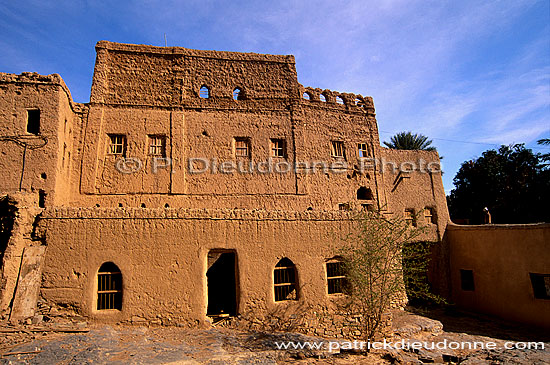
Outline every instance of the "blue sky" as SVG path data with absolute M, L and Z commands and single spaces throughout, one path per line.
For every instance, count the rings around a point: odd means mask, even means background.
M 440 1 L 371 0 L 347 1 L 216 1 L 206 0 L 170 1 L 83 1 L 77 0 L 39 1 L 17 0 L 0 4 L 0 71 L 14 73 L 31 71 L 43 74 L 59 73 L 69 87 L 76 102 L 88 102 L 95 56 L 94 44 L 100 40 L 163 46 L 166 33 L 168 45 L 190 48 L 295 55 L 299 81 L 302 85 L 373 96 L 382 142 L 398 131 L 409 130 L 430 136 L 443 157 L 444 184 L 448 193 L 452 187 L 452 180 L 462 162 L 477 157 L 483 151 L 501 144 L 524 143 L 538 152 L 549 152 L 536 144 L 537 139 L 550 137 L 550 1 Z

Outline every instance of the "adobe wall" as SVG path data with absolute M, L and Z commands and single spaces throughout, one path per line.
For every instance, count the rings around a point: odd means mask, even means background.
M 465 308 L 498 316 L 510 320 L 550 328 L 550 299 L 535 299 L 529 273 L 550 274 L 550 224 L 464 226 L 448 224 L 446 238 L 450 248 L 450 267 L 453 301 Z M 474 291 L 461 290 L 460 269 L 473 271 L 474 283 Z
M 327 295 L 326 261 L 341 253 L 342 238 L 353 228 L 354 220 L 349 212 L 280 212 L 233 210 L 157 209 L 91 209 L 59 208 L 46 210 L 41 217 L 38 230 L 44 235 L 47 249 L 43 272 L 42 295 L 49 303 L 75 307 L 81 314 L 102 321 L 120 321 L 191 325 L 206 323 L 207 295 L 206 273 L 208 252 L 212 249 L 235 250 L 237 255 L 238 289 L 238 312 L 248 326 L 258 322 L 262 328 L 282 313 L 291 313 L 310 324 L 301 323 L 302 331 L 339 337 L 352 334 L 345 317 L 334 317 L 334 310 L 344 297 L 340 294 Z M 106 261 L 113 261 L 122 271 L 124 292 L 122 311 L 95 311 L 95 284 L 98 268 Z M 282 257 L 290 258 L 296 266 L 298 278 L 298 301 L 274 302 L 273 271 L 275 266 Z
M 72 133 L 75 124 L 80 124 L 79 119 L 85 108 L 81 105 L 73 103 L 69 91 L 60 76 L 56 74 L 44 76 L 33 73 L 25 73 L 18 75 L 0 73 L 0 80 L 0 135 L 0 169 L 6 172 L 0 182 L 0 191 L 7 193 L 19 191 L 30 192 L 45 191 L 49 205 L 61 204 L 67 196 L 59 191 L 69 191 L 69 178 L 71 163 L 71 152 L 75 138 Z M 39 133 L 35 135 L 27 132 L 27 110 L 40 110 L 40 122 Z

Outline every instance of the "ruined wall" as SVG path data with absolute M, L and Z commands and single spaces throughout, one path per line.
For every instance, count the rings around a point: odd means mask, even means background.
M 503 225 L 463 226 L 448 224 L 446 238 L 450 248 L 450 266 L 452 290 L 452 299 L 459 305 L 465 308 L 498 316 L 506 319 L 543 327 L 550 328 L 550 300 L 535 298 L 530 278 L 530 273 L 550 275 L 550 224 Z M 460 270 L 471 270 L 473 274 L 473 290 L 463 290 Z

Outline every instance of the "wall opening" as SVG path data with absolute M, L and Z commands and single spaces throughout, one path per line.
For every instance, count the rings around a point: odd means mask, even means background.
M 535 299 L 550 299 L 550 274 L 542 274 L 530 273 L 530 278 L 532 285 Z
M 206 99 L 210 98 L 210 91 L 208 87 L 204 85 L 200 88 L 199 92 L 199 96 L 200 98 L 204 98 Z
M 371 190 L 371 189 L 361 186 L 357 191 L 357 199 L 360 200 L 373 200 L 373 194 Z
M 348 281 L 346 275 L 344 262 L 341 257 L 336 257 L 326 262 L 327 288 L 328 294 L 343 294 L 348 288 Z
M 296 300 L 298 299 L 297 288 L 297 279 L 296 268 L 292 261 L 288 258 L 284 258 L 279 261 L 275 267 L 274 272 L 274 285 L 275 301 Z
M 122 288 L 122 275 L 118 267 L 113 262 L 108 262 L 101 265 L 97 275 L 98 280 L 97 289 L 97 310 L 107 310 L 111 309 L 122 310 L 122 297 L 123 293 Z
M 471 270 L 461 269 L 460 271 L 461 289 L 464 291 L 473 291 L 475 290 L 474 279 L 473 270 Z
M 244 95 L 243 91 L 239 88 L 235 88 L 233 91 L 233 99 L 237 101 L 238 100 L 244 100 Z
M 30 134 L 38 135 L 40 132 L 40 110 L 38 109 L 29 109 L 31 110 L 27 110 L 27 133 L 32 133 Z
M 207 309 L 207 315 L 216 319 L 220 319 L 224 317 L 237 315 L 237 260 L 236 253 L 232 251 L 227 251 L 211 250 L 208 254 L 207 287 L 208 298 Z

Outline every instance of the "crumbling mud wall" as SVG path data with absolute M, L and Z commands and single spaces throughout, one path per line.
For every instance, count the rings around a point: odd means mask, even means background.
M 34 231 L 38 216 L 43 210 L 38 206 L 39 194 L 16 193 L 1 197 L 0 201 L 2 225 L 2 252 L 0 264 L 0 314 L 4 319 L 8 318 L 15 322 L 33 316 L 38 297 L 41 280 L 42 259 L 44 258 L 45 248 L 41 239 L 35 235 Z

